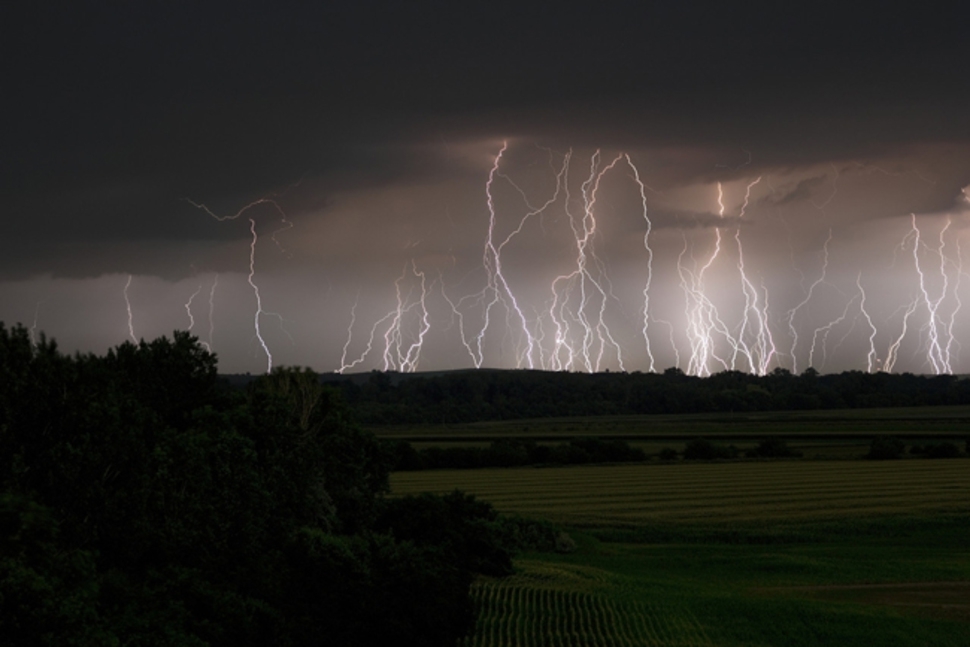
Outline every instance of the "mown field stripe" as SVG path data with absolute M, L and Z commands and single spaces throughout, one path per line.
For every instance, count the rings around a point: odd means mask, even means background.
M 843 513 L 880 514 L 889 509 L 895 512 L 957 511 L 970 509 L 970 462 L 960 459 L 945 461 L 914 460 L 877 462 L 853 461 L 813 461 L 774 463 L 731 463 L 708 465 L 681 464 L 672 466 L 642 465 L 585 466 L 576 468 L 457 470 L 423 473 L 397 473 L 392 476 L 393 493 L 446 492 L 457 487 L 492 503 L 498 510 L 548 518 L 562 522 L 582 522 L 612 518 L 623 521 L 652 519 L 689 520 L 705 516 L 727 520 L 757 516 L 777 517 L 834 516 Z

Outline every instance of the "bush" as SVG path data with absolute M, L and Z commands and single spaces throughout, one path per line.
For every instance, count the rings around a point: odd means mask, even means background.
M 659 456 L 660 460 L 665 461 L 673 461 L 677 459 L 679 455 L 677 451 L 671 448 L 664 448 L 660 451 Z
M 704 438 L 698 438 L 687 443 L 683 455 L 685 460 L 705 460 L 728 459 L 737 457 L 738 451 L 733 445 L 727 446 L 718 445 Z
M 955 444 L 948 442 L 945 442 L 933 445 L 928 445 L 925 449 L 926 458 L 955 458 L 960 456 L 960 450 Z
M 875 460 L 887 460 L 900 458 L 905 449 L 905 445 L 903 441 L 893 436 L 879 436 L 872 440 L 867 458 Z
M 507 575 L 512 572 L 511 553 L 504 538 L 502 523 L 491 505 L 455 489 L 450 495 L 438 496 L 427 493 L 415 496 L 407 496 L 385 501 L 382 512 L 375 525 L 375 530 L 392 535 L 396 540 L 413 542 L 417 544 L 434 546 L 449 563 L 456 564 L 471 572 L 495 576 Z
M 562 531 L 557 534 L 555 542 L 555 551 L 561 553 L 572 553 L 576 548 L 576 542 L 565 532 Z
M 761 441 L 757 447 L 747 452 L 747 457 L 772 458 L 802 457 L 802 452 L 789 448 L 784 440 L 776 437 L 771 437 Z

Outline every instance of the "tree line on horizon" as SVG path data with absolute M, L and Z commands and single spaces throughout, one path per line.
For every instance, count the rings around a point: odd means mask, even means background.
M 614 415 L 747 412 L 762 411 L 847 409 L 970 404 L 970 380 L 951 375 L 922 376 L 909 373 L 896 374 L 855 371 L 823 375 L 811 368 L 797 375 L 781 367 L 764 376 L 729 370 L 706 377 L 690 376 L 673 367 L 661 373 L 578 373 L 523 370 L 476 370 L 420 376 L 373 372 L 364 379 L 332 380 L 342 390 L 345 400 L 363 425 L 409 424 L 443 424 L 533 418 Z

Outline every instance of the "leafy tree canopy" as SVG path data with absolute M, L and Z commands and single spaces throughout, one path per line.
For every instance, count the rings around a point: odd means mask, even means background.
M 216 372 L 216 358 L 187 333 L 112 349 L 105 356 L 60 354 L 52 340 L 33 343 L 25 328 L 0 326 L 0 643 L 84 645 L 334 645 L 367 644 L 449 645 L 470 629 L 474 615 L 467 589 L 476 570 L 500 571 L 510 560 L 500 533 L 481 534 L 495 523 L 491 507 L 460 494 L 448 499 L 423 501 L 422 518 L 440 526 L 441 532 L 419 532 L 398 503 L 385 501 L 389 460 L 376 439 L 351 424 L 338 393 L 321 386 L 318 375 L 302 369 L 279 369 L 239 391 L 224 387 Z

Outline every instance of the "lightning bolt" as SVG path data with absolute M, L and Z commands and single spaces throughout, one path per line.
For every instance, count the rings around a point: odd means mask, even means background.
M 353 364 L 349 365 L 347 363 L 347 352 L 352 340 L 353 329 L 356 322 L 356 311 L 359 304 L 360 294 L 360 289 L 358 288 L 354 304 L 351 309 L 351 313 L 350 322 L 347 329 L 347 338 L 343 346 L 341 358 L 341 366 L 336 372 L 341 373 L 353 366 Z
M 31 327 L 29 329 L 29 336 L 32 347 L 37 345 L 37 341 L 36 337 L 37 333 L 39 316 L 40 306 L 45 302 L 40 301 L 35 304 L 35 308 Z
M 134 332 L 133 321 L 133 315 L 128 291 L 132 282 L 133 275 L 129 274 L 123 291 L 127 314 L 127 321 L 129 336 L 133 343 L 137 344 L 138 342 Z
M 192 294 L 184 305 L 189 321 L 189 325 L 186 331 L 191 331 L 195 324 L 195 320 L 191 310 L 191 305 L 196 296 L 202 291 L 202 284 L 199 284 L 197 290 Z
M 867 372 L 872 374 L 877 364 L 878 358 L 875 346 L 875 338 L 877 334 L 877 330 L 865 306 L 866 300 L 866 294 L 861 282 L 861 271 L 857 277 L 856 284 L 861 296 L 860 303 L 860 310 L 867 322 L 870 328 L 869 343 L 869 350 L 867 354 Z
M 210 289 L 209 298 L 209 323 L 208 342 L 204 343 L 206 350 L 211 352 L 213 347 L 214 327 L 215 294 L 218 284 L 219 275 L 216 274 Z
M 956 340 L 954 331 L 957 315 L 962 308 L 962 301 L 960 297 L 960 291 L 963 273 L 962 266 L 962 250 L 958 237 L 957 242 L 956 281 L 953 292 L 956 305 L 951 314 L 949 323 L 947 327 L 947 335 L 948 339 L 945 351 L 947 366 L 950 367 L 954 345 L 961 346 Z
M 738 218 L 738 225 L 735 231 L 735 238 L 738 256 L 738 269 L 745 302 L 739 334 L 734 349 L 735 358 L 739 352 L 747 359 L 750 371 L 759 375 L 765 375 L 776 350 L 768 323 L 767 303 L 769 297 L 765 291 L 765 306 L 759 306 L 758 292 L 748 277 L 745 269 L 743 248 L 741 240 L 741 225 L 749 203 L 752 189 L 763 179 L 759 177 L 747 185 L 745 196 Z M 749 326 L 755 329 L 750 334 L 753 338 L 753 350 L 746 340 Z M 721 188 L 719 183 L 719 203 L 721 203 Z M 754 324 L 750 324 L 749 315 L 754 318 Z
M 483 266 L 486 270 L 487 284 L 485 291 L 487 302 L 484 313 L 484 323 L 476 339 L 476 368 L 480 368 L 483 361 L 483 340 L 490 323 L 491 311 L 499 302 L 508 299 L 507 306 L 517 315 L 526 339 L 527 347 L 524 355 L 529 367 L 534 369 L 534 359 L 535 339 L 529 328 L 528 322 L 502 271 L 501 258 L 501 251 L 510 240 L 521 231 L 527 218 L 534 213 L 527 214 L 521 221 L 519 225 L 503 242 L 496 246 L 495 239 L 495 231 L 497 218 L 493 192 L 493 188 L 501 160 L 508 146 L 504 141 L 501 149 L 495 158 L 486 183 L 486 199 L 489 216 L 489 223 L 483 253 Z
M 686 240 L 677 264 L 681 287 L 685 297 L 685 312 L 691 355 L 688 365 L 688 373 L 703 375 L 710 375 L 712 363 L 719 365 L 725 370 L 736 370 L 739 358 L 743 357 L 750 372 L 765 375 L 777 351 L 768 322 L 768 294 L 763 284 L 764 302 L 762 306 L 758 290 L 748 276 L 741 237 L 741 226 L 749 204 L 752 190 L 763 179 L 759 177 L 747 185 L 734 236 L 737 253 L 737 268 L 744 304 L 735 334 L 728 327 L 714 302 L 708 297 L 705 277 L 723 252 L 722 226 L 715 226 L 714 249 L 704 264 L 696 271 L 689 269 L 683 260 L 689 248 Z M 726 212 L 723 185 L 717 182 L 718 217 L 723 220 Z M 728 346 L 730 358 L 721 357 L 717 349 L 718 339 Z
M 903 315 L 902 322 L 901 333 L 890 345 L 887 351 L 886 358 L 883 364 L 882 370 L 886 372 L 892 372 L 896 363 L 900 346 L 908 331 L 908 321 L 912 314 L 917 310 L 919 303 L 919 299 L 917 298 L 912 300 Z
M 416 370 L 425 335 L 430 328 L 426 300 L 428 292 L 425 273 L 417 270 L 416 264 L 412 261 L 404 267 L 404 271 L 395 283 L 397 299 L 397 306 L 393 313 L 390 326 L 385 334 L 384 370 L 399 370 L 403 372 L 412 372 Z M 416 306 L 421 312 L 419 331 L 414 341 L 402 352 L 404 346 L 402 325 L 405 315 Z M 409 296 L 402 296 L 401 284 L 408 274 L 409 268 L 411 274 L 420 280 L 420 297 L 414 302 L 410 302 Z
M 253 291 L 256 302 L 256 310 L 254 316 L 254 326 L 255 334 L 267 358 L 267 375 L 272 371 L 273 361 L 270 350 L 261 334 L 260 325 L 260 318 L 263 313 L 261 297 L 258 287 L 254 280 L 255 274 L 255 252 L 258 239 L 255 220 L 251 218 L 249 219 L 252 238 L 250 248 L 250 269 L 247 280 Z
M 247 281 L 253 290 L 256 302 L 256 310 L 254 314 L 254 325 L 255 335 L 267 358 L 267 373 L 271 372 L 273 363 L 272 354 L 262 334 L 260 320 L 262 316 L 276 317 L 279 321 L 282 332 L 288 336 L 292 343 L 293 339 L 284 326 L 284 320 L 281 314 L 263 311 L 261 295 L 255 280 L 255 250 L 258 240 L 255 219 L 248 216 L 252 238 L 250 245 L 250 263 Z M 291 229 L 294 225 L 288 219 L 284 210 L 274 197 L 262 197 L 248 203 L 234 213 L 226 215 L 218 215 L 206 205 L 184 197 L 186 202 L 220 222 L 240 219 L 251 210 L 263 205 L 267 206 L 278 214 L 282 226 L 271 232 L 270 237 L 284 255 L 290 256 L 278 238 L 278 234 Z M 211 345 L 213 329 L 213 306 L 216 283 L 214 283 L 210 292 L 210 334 L 209 349 Z M 287 190 L 301 184 L 298 182 L 291 186 Z M 190 319 L 194 325 L 191 312 L 189 312 Z
M 604 175 L 616 166 L 624 156 L 620 153 L 607 165 L 600 167 L 600 152 L 598 149 L 591 158 L 589 175 L 581 187 L 583 199 L 583 214 L 579 219 L 566 209 L 576 242 L 576 269 L 567 274 L 556 277 L 552 283 L 553 300 L 550 312 L 556 324 L 557 351 L 566 347 L 569 351 L 569 359 L 564 368 L 568 369 L 573 364 L 575 350 L 565 342 L 568 326 L 565 308 L 570 300 L 568 293 L 562 293 L 560 289 L 568 292 L 577 286 L 579 293 L 579 298 L 576 310 L 567 317 L 578 322 L 582 330 L 582 341 L 578 344 L 582 365 L 587 372 L 599 371 L 607 348 L 613 348 L 620 370 L 625 370 L 622 358 L 622 349 L 615 340 L 605 320 L 605 309 L 612 296 L 604 269 L 593 248 L 593 240 L 597 230 L 595 207 L 600 183 Z M 589 269 L 590 259 L 597 269 L 597 278 Z M 589 304 L 595 300 L 599 305 L 591 314 Z M 567 190 L 567 207 L 569 199 Z
M 789 363 L 796 374 L 805 364 L 826 363 L 828 355 L 867 336 L 865 365 L 868 371 L 893 371 L 910 337 L 918 337 L 914 355 L 936 373 L 952 372 L 960 351 L 963 278 L 962 248 L 950 220 L 931 238 L 915 215 L 892 256 L 916 285 L 887 319 L 878 311 L 875 277 L 861 273 L 838 284 L 830 277 L 837 262 L 832 228 L 817 254 L 821 269 L 798 268 L 792 243 L 791 264 L 800 279 L 798 293 L 776 313 L 777 293 L 770 278 L 760 274 L 752 246 L 758 232 L 752 215 L 759 193 L 773 188 L 769 177 L 740 176 L 753 157 L 732 169 L 735 179 L 705 185 L 713 227 L 681 232 L 683 248 L 666 250 L 656 242 L 659 238 L 640 169 L 628 153 L 596 150 L 589 155 L 541 148 L 528 173 L 541 173 L 543 190 L 534 194 L 512 171 L 519 154 L 503 141 L 482 171 L 484 202 L 479 216 L 481 264 L 453 283 L 447 273 L 412 256 L 392 278 L 395 293 L 378 307 L 363 353 L 355 355 L 366 327 L 360 290 L 350 311 L 338 372 L 346 372 L 366 362 L 394 371 L 417 371 L 441 325 L 449 336 L 457 335 L 473 367 L 481 368 L 493 360 L 516 367 L 596 372 L 617 365 L 623 371 L 634 354 L 654 373 L 658 347 L 689 374 L 705 376 L 719 370 L 740 370 L 763 376 L 774 366 Z M 186 202 L 218 221 L 249 219 L 250 240 L 248 282 L 256 301 L 252 325 L 271 372 L 274 360 L 265 317 L 276 317 L 287 336 L 283 316 L 266 310 L 265 283 L 256 276 L 257 229 L 263 239 L 262 256 L 269 236 L 284 254 L 282 233 L 294 227 L 274 195 L 252 201 L 230 215 L 219 215 L 202 203 Z M 643 251 L 632 295 L 637 305 L 628 312 L 628 286 L 613 277 L 606 234 L 613 223 L 608 210 L 620 204 L 636 222 L 637 247 L 642 234 Z M 550 247 L 564 236 L 568 243 L 556 243 L 556 268 L 539 280 L 545 286 L 537 300 L 530 291 L 537 285 L 522 280 L 514 268 L 525 247 Z M 818 199 L 807 198 L 816 209 L 828 210 L 851 172 L 833 165 Z M 660 264 L 668 255 L 676 258 L 675 314 L 663 313 L 667 303 L 658 283 Z M 828 323 L 811 319 L 831 289 L 845 309 Z M 214 336 L 216 274 L 209 293 L 209 349 Z M 198 312 L 193 311 L 202 284 L 183 305 L 193 331 Z M 124 292 L 131 340 L 135 340 L 129 291 L 133 278 L 130 274 Z M 614 182 L 624 182 L 620 199 L 613 201 Z M 970 203 L 970 186 L 957 197 Z M 405 255 L 420 244 L 410 241 Z M 887 350 L 882 359 L 875 349 Z
M 921 233 L 917 225 L 915 214 L 911 214 L 913 249 L 913 256 L 914 264 L 919 280 L 919 289 L 928 313 L 928 321 L 926 325 L 928 341 L 927 359 L 936 374 L 947 373 L 952 373 L 949 361 L 941 346 L 940 337 L 940 330 L 943 325 L 939 317 L 938 312 L 941 303 L 947 294 L 948 286 L 948 277 L 945 266 L 945 234 L 951 223 L 949 219 L 940 234 L 940 243 L 936 251 L 940 259 L 940 271 L 942 279 L 942 287 L 937 298 L 931 297 L 926 284 L 926 277 L 920 261 Z
M 356 322 L 356 311 L 359 304 L 359 291 L 351 312 L 351 320 L 347 329 L 347 338 L 343 348 L 340 367 L 336 372 L 343 373 L 364 362 L 373 349 L 378 330 L 387 322 L 384 332 L 383 371 L 413 372 L 417 370 L 426 335 L 431 328 L 430 315 L 427 304 L 427 297 L 435 285 L 428 286 L 425 272 L 418 269 L 416 264 L 413 260 L 406 263 L 401 274 L 395 281 L 395 307 L 372 325 L 366 348 L 357 359 L 348 362 L 347 357 L 353 336 L 353 332 Z M 409 342 L 405 341 L 407 323 L 406 319 L 410 312 L 416 309 L 420 312 L 417 332 Z M 405 293 L 403 287 L 405 280 L 411 277 L 418 279 L 420 294 L 415 300 L 411 298 L 412 288 Z
M 822 269 L 819 278 L 815 280 L 809 288 L 807 293 L 804 299 L 792 309 L 787 312 L 787 321 L 792 341 L 789 353 L 792 358 L 792 373 L 798 373 L 797 356 L 796 349 L 798 342 L 798 333 L 793 323 L 796 316 L 801 309 L 807 305 L 812 298 L 817 287 L 826 282 L 826 276 L 829 259 L 829 254 L 828 247 L 832 237 L 832 229 L 830 228 L 825 242 L 822 249 Z
M 827 324 L 816 329 L 813 334 L 811 346 L 809 351 L 808 366 L 815 368 L 814 357 L 819 339 L 821 337 L 823 359 L 820 368 L 823 368 L 827 358 L 827 350 L 825 345 L 828 335 L 834 327 L 843 321 L 848 317 L 849 310 L 859 297 L 854 295 L 846 305 L 841 315 Z
M 650 289 L 652 281 L 654 253 L 649 243 L 650 235 L 652 231 L 652 223 L 648 215 L 648 210 L 645 185 L 641 180 L 639 172 L 628 155 L 623 155 L 633 173 L 634 180 L 639 189 L 642 207 L 642 216 L 645 222 L 645 228 L 643 243 L 647 256 L 645 285 L 643 291 L 644 300 L 642 333 L 649 362 L 648 370 L 655 373 L 655 361 L 652 351 L 648 332 L 649 324 Z

